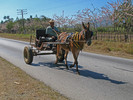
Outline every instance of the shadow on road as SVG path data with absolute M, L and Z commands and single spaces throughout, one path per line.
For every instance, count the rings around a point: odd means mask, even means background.
M 103 74 L 91 71 L 87 70 L 80 70 L 80 74 L 83 76 L 88 77 L 90 77 L 94 79 L 98 79 L 110 81 L 111 83 L 118 84 L 125 84 L 126 82 L 119 81 L 111 79 L 107 76 Z
M 83 68 L 84 67 L 79 65 L 79 67 L 78 65 L 79 69 L 80 75 L 85 77 L 90 78 L 104 80 L 109 81 L 114 84 L 126 84 L 126 82 L 119 81 L 111 79 L 107 76 L 103 74 L 88 70 Z M 63 70 L 71 73 L 76 73 L 75 66 L 74 68 L 70 68 L 69 71 L 67 71 L 65 66 L 64 62 L 58 64 L 54 64 L 54 62 L 46 62 L 48 63 L 42 62 L 37 63 L 39 64 L 34 64 L 33 62 L 32 66 L 36 66 L 40 67 L 41 65 L 41 67 L 45 66 L 46 68 L 46 66 L 50 68 L 54 68 L 59 70 Z M 68 61 L 68 65 L 69 67 L 72 63 L 73 62 Z

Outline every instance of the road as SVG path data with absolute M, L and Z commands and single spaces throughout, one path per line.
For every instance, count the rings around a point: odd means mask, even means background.
M 90 53 L 82 52 L 80 53 L 78 61 L 79 61 L 79 70 L 81 75 L 77 75 L 75 69 L 75 68 L 68 70 L 65 69 L 64 63 L 61 63 L 57 65 L 54 64 L 55 59 L 55 55 L 35 56 L 32 65 L 28 65 L 24 63 L 23 56 L 23 52 L 24 46 L 29 45 L 29 43 L 15 40 L 0 38 L 0 56 L 6 59 L 10 62 L 19 67 L 27 73 L 33 77 L 43 82 L 54 89 L 55 90 L 71 99 L 72 100 L 133 100 L 133 60 L 116 57 L 102 55 Z M 68 64 L 71 65 L 73 61 L 73 58 L 71 53 L 69 53 L 68 58 Z

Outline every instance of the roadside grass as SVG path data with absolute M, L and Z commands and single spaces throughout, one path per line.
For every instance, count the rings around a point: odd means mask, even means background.
M 0 56 L 0 100 L 67 100 L 69 99 L 65 97 L 53 90 L 49 87 L 44 84 L 44 83 L 37 80 L 33 78 L 27 74 L 17 67 L 16 67 L 12 64 L 8 62 L 2 58 Z
M 29 41 L 30 37 L 30 36 L 35 37 L 35 34 L 13 34 L 9 33 L 11 34 L 7 33 L 0 33 L 0 37 L 8 38 L 13 39 L 24 41 Z
M 105 41 L 101 41 L 93 40 L 91 46 L 84 45 L 86 46 L 84 47 L 83 51 L 90 52 L 94 53 L 103 54 L 114 56 L 122 57 L 126 58 L 133 59 L 133 42 L 128 43 L 122 42 Z M 24 41 L 30 42 L 29 41 L 31 35 L 33 38 L 32 42 L 33 41 L 34 43 L 35 35 L 36 34 L 12 34 L 4 33 L 0 33 L 0 37 L 8 38 L 13 39 Z
M 100 54 L 104 54 L 112 56 L 124 57 L 125 58 L 133 59 L 133 42 L 128 43 L 122 42 L 115 42 L 105 41 L 101 41 L 93 40 L 91 46 L 87 46 L 86 44 L 83 50 L 87 52 L 97 53 Z

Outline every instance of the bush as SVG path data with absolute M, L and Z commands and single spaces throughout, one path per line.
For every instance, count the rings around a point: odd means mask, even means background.
M 13 27 L 14 27 L 14 23 L 11 21 L 7 23 L 9 24 L 6 25 L 6 27 L 10 33 Z
M 107 32 L 109 30 L 107 28 L 103 27 L 98 27 L 97 30 L 99 32 Z

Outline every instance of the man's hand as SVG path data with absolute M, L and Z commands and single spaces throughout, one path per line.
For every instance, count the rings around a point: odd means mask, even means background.
M 52 36 L 52 39 L 55 39 L 55 36 Z

